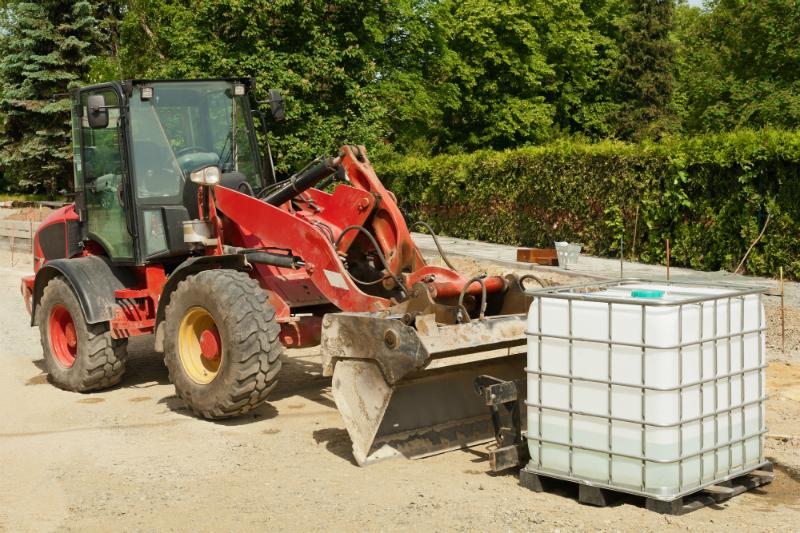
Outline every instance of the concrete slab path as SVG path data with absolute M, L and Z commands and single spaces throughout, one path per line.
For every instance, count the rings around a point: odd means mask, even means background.
M 446 254 L 498 262 L 517 269 L 546 270 L 564 270 L 557 267 L 550 267 L 517 262 L 516 255 L 517 247 L 513 246 L 461 239 L 447 236 L 437 236 Z M 689 281 L 701 283 L 732 283 L 752 286 L 757 285 L 766 287 L 770 294 L 778 294 L 779 283 L 776 279 L 736 274 L 724 271 L 706 272 L 683 268 L 670 267 L 670 278 L 674 281 Z M 577 262 L 569 265 L 568 270 L 583 275 L 591 275 L 604 278 L 620 278 L 620 260 L 581 254 Z M 666 268 L 661 265 L 651 265 L 635 262 L 625 261 L 622 266 L 624 277 L 660 280 L 666 279 Z M 438 253 L 431 235 L 419 233 L 412 233 L 412 237 L 423 252 L 427 255 Z M 785 282 L 786 305 L 800 306 L 800 282 Z

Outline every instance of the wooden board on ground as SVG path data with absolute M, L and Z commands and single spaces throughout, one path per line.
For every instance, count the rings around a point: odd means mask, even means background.
M 517 250 L 517 261 L 520 262 L 532 263 L 550 266 L 558 266 L 558 261 L 557 254 L 555 249 L 521 248 Z
M 31 238 L 32 230 L 34 233 L 39 224 L 40 223 L 33 223 L 26 221 L 0 220 L 0 237 L 11 237 L 27 239 Z

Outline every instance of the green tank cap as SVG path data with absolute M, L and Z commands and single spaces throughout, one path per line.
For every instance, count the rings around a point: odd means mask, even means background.
M 633 290 L 630 295 L 635 298 L 649 298 L 654 299 L 663 297 L 665 291 L 659 290 Z

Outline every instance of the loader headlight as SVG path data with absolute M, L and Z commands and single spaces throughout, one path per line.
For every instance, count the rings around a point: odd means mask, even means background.
M 210 186 L 218 184 L 220 180 L 221 172 L 220 168 L 217 166 L 209 166 L 193 171 L 190 175 L 190 180 L 197 184 Z

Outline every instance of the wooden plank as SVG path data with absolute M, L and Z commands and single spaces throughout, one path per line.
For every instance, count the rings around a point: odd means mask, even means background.
M 15 231 L 25 231 L 30 232 L 30 224 L 18 225 L 4 224 L 0 224 L 0 231 L 12 232 Z
M 774 472 L 767 471 L 761 470 L 756 470 L 749 472 L 749 475 L 754 476 L 760 478 L 765 478 L 771 480 L 773 480 L 775 476 Z
M 11 229 L 29 229 L 31 224 L 27 221 L 0 221 L 0 228 Z
M 34 233 L 41 224 L 38 222 L 32 223 L 26 220 L 22 221 L 10 220 L 0 220 L 0 237 L 30 239 L 32 238 L 32 229 Z
M 31 223 L 29 220 L 6 220 L 0 219 L 0 227 L 29 227 Z M 40 225 L 40 222 L 33 222 L 34 226 Z
M 706 486 L 703 490 L 708 493 L 712 494 L 723 495 L 727 495 L 729 496 L 734 494 L 735 490 L 731 487 L 720 485 L 712 485 Z
M 555 249 L 519 248 L 521 249 L 517 249 L 517 261 L 544 265 L 555 266 L 558 264 L 557 254 Z
M 30 230 L 12 229 L 0 228 L 0 237 L 11 237 L 29 239 L 31 238 L 31 234 Z

